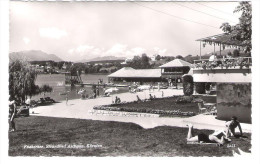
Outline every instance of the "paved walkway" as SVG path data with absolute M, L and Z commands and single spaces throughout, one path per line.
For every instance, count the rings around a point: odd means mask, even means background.
M 225 122 L 217 120 L 212 116 L 200 115 L 188 118 L 181 118 L 177 117 L 171 118 L 160 117 L 156 114 L 151 114 L 128 112 L 117 112 L 98 110 L 93 110 L 94 105 L 102 105 L 111 104 L 116 95 L 110 97 L 101 97 L 94 99 L 83 100 L 79 99 L 73 100 L 69 100 L 67 106 L 65 101 L 48 106 L 42 106 L 31 109 L 31 115 L 41 116 L 58 117 L 68 118 L 87 119 L 96 120 L 109 121 L 128 122 L 135 123 L 145 128 L 153 128 L 157 126 L 171 126 L 186 127 L 187 123 L 194 123 L 194 128 L 203 129 L 213 129 L 211 130 L 219 129 L 223 129 Z M 128 101 L 126 102 L 137 100 L 136 96 L 138 95 L 141 99 L 149 98 L 149 94 L 155 95 L 157 97 L 162 97 L 162 91 L 164 97 L 176 95 L 183 95 L 183 91 L 174 89 L 161 89 L 163 90 L 146 91 L 135 93 L 122 93 L 117 95 L 122 101 Z M 244 131 L 250 132 L 251 127 L 250 124 L 248 130 Z

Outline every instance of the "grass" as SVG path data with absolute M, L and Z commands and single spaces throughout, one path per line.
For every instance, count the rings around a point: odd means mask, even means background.
M 250 141 L 251 139 L 251 134 L 245 134 L 248 138 L 245 140 L 234 138 L 231 143 L 235 145 L 235 149 L 226 145 L 219 147 L 212 145 L 192 145 L 186 143 L 187 128 L 172 127 L 166 126 L 162 126 L 150 129 L 144 129 L 140 126 L 132 123 L 124 123 L 108 121 L 98 121 L 77 119 L 42 117 L 32 116 L 25 118 L 18 118 L 15 120 L 17 128 L 17 131 L 9 133 L 9 155 L 12 156 L 232 156 L 232 149 L 236 150 L 238 147 L 242 150 L 248 152 L 251 147 Z M 59 145 L 71 144 L 78 145 L 97 144 L 103 146 L 98 148 L 83 148 L 79 149 L 71 148 L 36 148 L 32 149 L 24 148 L 25 145 L 34 145 L 45 146 L 50 144 L 53 145 Z M 207 130 L 195 130 L 195 134 L 202 132 L 209 134 L 213 131 Z

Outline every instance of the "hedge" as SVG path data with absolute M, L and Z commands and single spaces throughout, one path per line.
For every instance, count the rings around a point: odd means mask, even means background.
M 190 75 L 185 75 L 187 76 L 183 76 L 183 91 L 184 95 L 189 96 L 193 94 L 194 88 L 193 77 Z
M 195 89 L 198 94 L 205 94 L 205 83 L 195 83 Z

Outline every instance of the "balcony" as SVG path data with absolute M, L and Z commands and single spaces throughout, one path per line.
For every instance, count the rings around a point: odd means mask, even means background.
M 233 58 L 217 59 L 213 61 L 205 60 L 194 60 L 193 77 L 195 82 L 243 82 L 241 83 L 247 82 L 245 83 L 251 82 L 251 76 L 252 58 L 250 57 L 242 57 L 238 58 Z

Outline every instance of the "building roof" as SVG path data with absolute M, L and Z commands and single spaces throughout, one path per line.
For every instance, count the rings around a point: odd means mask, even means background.
M 232 34 L 228 34 L 225 33 L 221 34 L 220 34 L 207 37 L 195 40 L 198 41 L 202 41 L 206 43 L 212 44 L 213 43 L 221 44 L 231 46 L 243 46 L 243 43 L 240 41 L 232 39 Z
M 176 67 L 184 67 L 188 66 L 189 67 L 193 67 L 193 65 L 191 63 L 184 61 L 180 59 L 175 59 L 159 67 L 161 68 Z
M 134 69 L 130 67 L 123 67 L 123 68 L 109 75 L 108 76 L 108 77 L 125 78 L 160 78 L 161 76 L 161 69 Z

